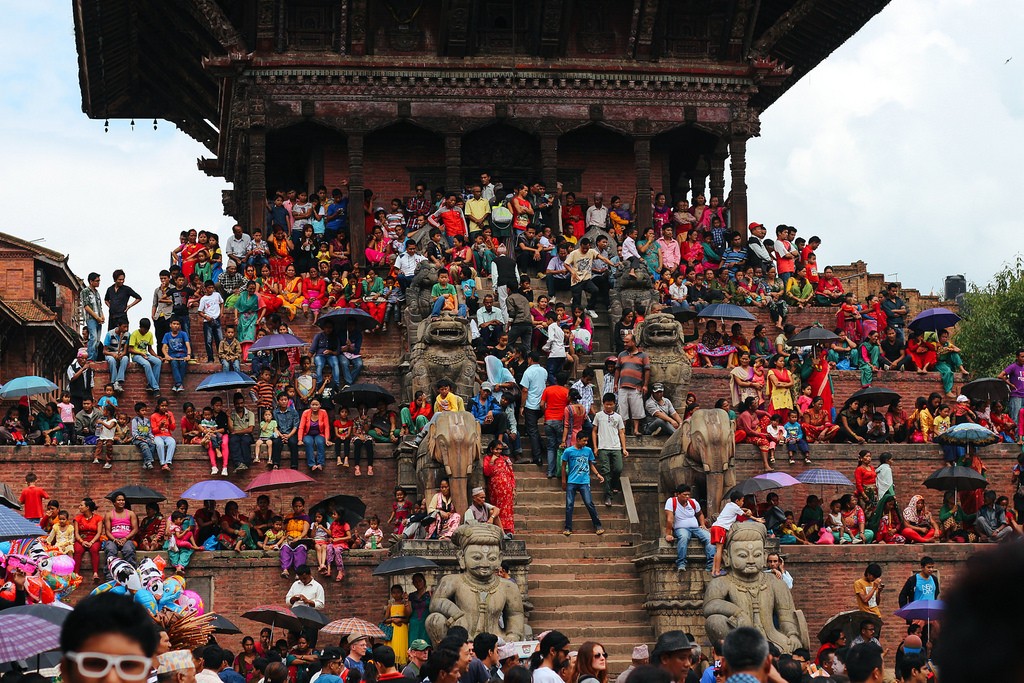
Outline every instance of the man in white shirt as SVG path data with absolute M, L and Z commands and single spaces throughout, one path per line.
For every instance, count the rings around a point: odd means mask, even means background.
M 563 634 L 558 631 L 550 631 L 541 640 L 538 647 L 542 660 L 539 666 L 532 673 L 532 683 L 565 683 L 558 673 L 569 656 L 569 639 Z
M 215 290 L 215 286 L 212 280 L 207 280 L 205 284 L 205 295 L 200 298 L 198 309 L 199 314 L 203 321 L 204 342 L 207 355 L 207 362 L 214 363 L 214 353 L 223 338 L 220 317 L 224 301 L 220 293 Z
M 587 230 L 594 228 L 605 230 L 607 225 L 608 217 L 608 207 L 603 205 L 603 193 L 597 191 L 594 195 L 594 204 L 587 209 L 586 216 L 586 224 Z
M 495 186 L 491 181 L 491 177 L 489 173 L 483 172 L 480 177 L 481 183 L 481 197 L 489 202 L 493 200 L 495 196 Z
M 669 542 L 676 542 L 677 548 L 676 571 L 685 571 L 687 550 L 691 537 L 696 538 L 704 547 L 706 559 L 706 569 L 710 572 L 714 560 L 715 550 L 700 504 L 691 497 L 691 487 L 686 484 L 679 484 L 675 490 L 675 495 L 667 500 L 664 507 L 665 515 L 665 539 Z
M 486 294 L 483 300 L 483 304 L 476 314 L 476 318 L 480 336 L 480 345 L 484 348 L 495 345 L 505 329 L 507 322 L 505 314 L 500 307 L 494 306 L 494 298 L 492 294 Z
M 325 602 L 325 596 L 323 586 L 313 579 L 308 565 L 301 565 L 295 569 L 297 578 L 286 595 L 286 602 L 287 606 L 306 605 L 317 610 L 323 609 Z
M 193 659 L 195 663 L 195 679 L 196 683 L 223 683 L 217 673 L 223 660 L 223 651 L 218 645 L 209 645 L 209 646 L 197 648 L 192 651 Z
M 397 257 L 395 261 L 395 267 L 399 272 L 397 280 L 403 292 L 404 293 L 411 282 L 419 263 L 427 260 L 426 257 L 418 253 L 418 246 L 416 242 L 410 239 L 406 243 L 405 252 Z
M 240 270 L 244 269 L 251 242 L 250 236 L 244 233 L 241 225 L 237 224 L 232 227 L 232 236 L 225 241 L 223 251 L 226 256 L 233 261 Z

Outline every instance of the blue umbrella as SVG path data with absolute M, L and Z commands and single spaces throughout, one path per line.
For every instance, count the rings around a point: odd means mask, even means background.
M 968 445 L 983 446 L 998 443 L 1002 440 L 997 434 L 986 428 L 974 423 L 961 423 L 952 427 L 942 434 L 935 437 L 935 442 L 957 445 Z
M 906 605 L 895 612 L 894 615 L 905 619 L 933 620 L 942 616 L 944 609 L 944 603 L 940 600 L 923 599 L 910 602 Z
M 744 308 L 736 305 L 723 303 L 721 304 L 712 304 L 702 309 L 698 317 L 703 318 L 713 318 L 723 320 L 748 321 L 756 321 L 756 317 Z
M 378 324 L 375 318 L 366 311 L 358 308 L 337 308 L 319 317 L 316 324 L 322 328 L 325 322 L 330 322 L 334 324 L 336 330 L 345 325 L 351 320 L 355 320 L 362 327 L 367 330 L 372 329 Z
M 910 322 L 910 326 L 913 330 L 925 332 L 926 331 L 933 331 L 937 332 L 953 326 L 961 320 L 960 316 L 946 308 L 938 307 L 926 310 L 919 314 Z
M 0 542 L 19 540 L 44 536 L 46 534 L 37 523 L 31 522 L 10 508 L 0 506 Z
M 256 383 L 252 378 L 242 373 L 233 371 L 222 371 L 210 375 L 201 381 L 197 387 L 197 391 L 220 391 L 232 389 L 244 388 L 252 386 Z
M 282 334 L 273 334 L 265 336 L 259 339 L 250 347 L 250 351 L 265 351 L 295 348 L 305 346 L 305 342 L 293 335 L 284 333 Z
M 45 378 L 37 376 L 26 376 L 13 379 L 6 383 L 0 391 L 0 399 L 15 399 L 49 393 L 59 390 L 56 384 Z
M 854 484 L 844 475 L 838 471 L 821 468 L 812 468 L 797 474 L 795 478 L 802 483 L 807 484 L 844 486 L 851 486 Z
M 181 494 L 181 498 L 192 500 L 233 500 L 247 498 L 248 494 L 230 482 L 223 480 L 204 480 L 194 484 Z

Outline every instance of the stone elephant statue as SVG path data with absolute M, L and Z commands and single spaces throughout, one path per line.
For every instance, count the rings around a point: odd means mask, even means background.
M 475 487 L 484 486 L 482 466 L 480 425 L 470 412 L 438 412 L 429 427 L 427 434 L 420 443 L 416 458 L 416 470 L 420 496 L 424 499 L 435 491 L 442 477 L 449 477 L 453 503 L 457 512 L 463 514 L 469 506 L 471 497 L 469 492 Z
M 735 450 L 734 434 L 735 424 L 726 411 L 718 409 L 697 409 L 667 441 L 662 449 L 659 461 L 659 475 L 662 498 L 670 496 L 678 484 L 685 483 L 694 487 L 695 497 L 700 500 L 709 518 L 713 519 L 720 512 L 725 495 L 736 483 L 734 464 Z

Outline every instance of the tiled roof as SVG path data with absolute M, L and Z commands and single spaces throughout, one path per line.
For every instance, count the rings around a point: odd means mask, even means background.
M 0 232 L 0 242 L 7 242 L 13 245 L 51 259 L 58 262 L 67 262 L 67 256 L 54 250 L 43 247 L 36 243 L 31 242 L 7 233 Z
M 56 313 L 37 301 L 33 300 L 22 301 L 6 300 L 6 299 L 1 302 L 10 309 L 25 322 L 46 322 L 56 320 Z

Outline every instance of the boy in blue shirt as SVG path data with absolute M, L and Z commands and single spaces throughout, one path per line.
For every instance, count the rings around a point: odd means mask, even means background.
M 803 431 L 798 419 L 798 415 L 796 411 L 790 410 L 788 416 L 788 420 L 784 426 L 786 437 L 786 443 L 789 456 L 789 465 L 795 464 L 794 456 L 798 450 L 801 453 L 805 464 L 811 464 L 809 457 L 809 446 L 807 442 Z
M 604 531 L 591 497 L 590 478 L 592 473 L 602 484 L 605 478 L 599 473 L 594 464 L 596 459 L 593 451 L 588 446 L 588 433 L 581 430 L 575 436 L 574 447 L 564 449 L 561 460 L 565 464 L 561 471 L 562 487 L 566 494 L 565 524 L 564 535 L 569 537 L 572 532 L 572 521 L 574 504 L 577 491 L 581 494 L 582 499 L 589 513 L 597 535 L 602 535 Z

